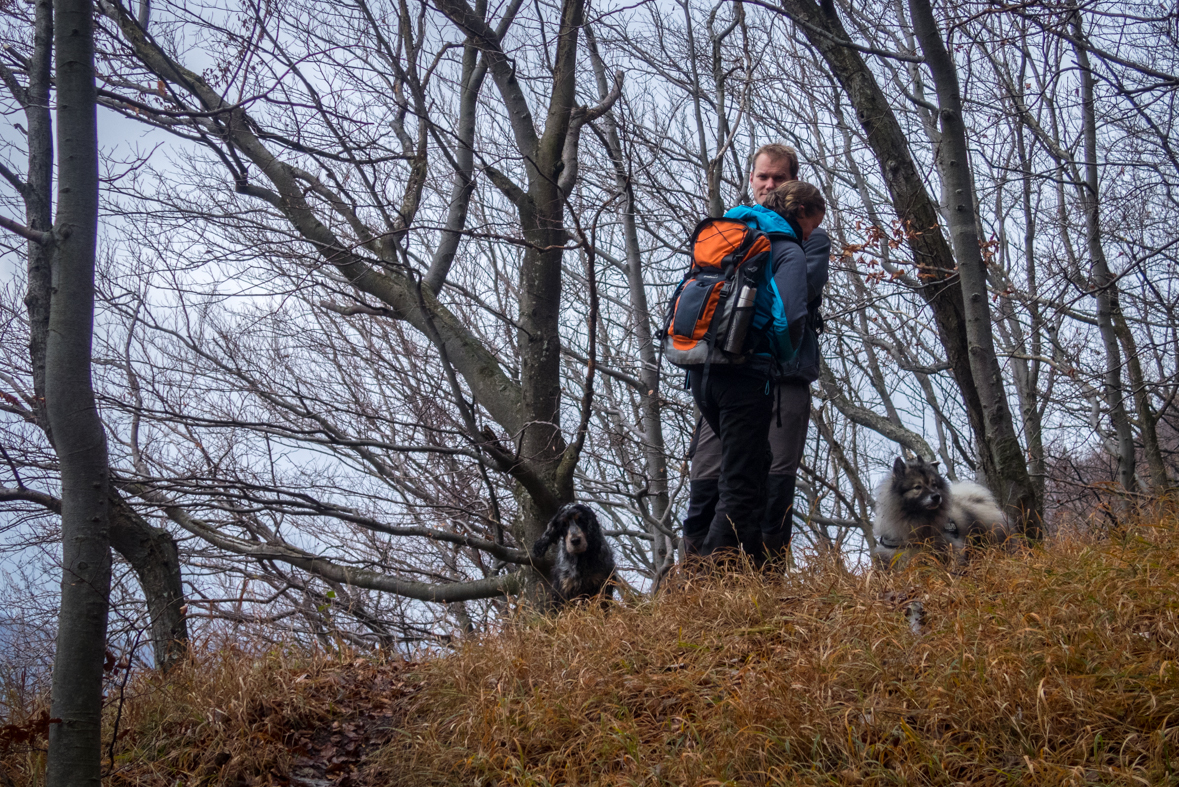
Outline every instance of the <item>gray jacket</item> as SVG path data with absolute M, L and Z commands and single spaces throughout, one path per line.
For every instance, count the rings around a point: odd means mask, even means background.
M 825 230 L 819 226 L 802 245 L 806 258 L 806 280 L 807 288 L 806 307 L 808 312 L 799 352 L 793 360 L 783 365 L 780 372 L 776 377 L 780 382 L 809 383 L 818 379 L 820 354 L 818 334 L 821 324 L 820 307 L 822 303 L 822 294 L 829 277 L 830 240 Z

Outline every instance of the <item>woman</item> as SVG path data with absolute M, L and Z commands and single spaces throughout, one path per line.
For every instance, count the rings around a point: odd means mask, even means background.
M 685 521 L 685 541 L 691 550 L 706 556 L 741 550 L 760 564 L 767 550 L 779 554 L 788 544 L 789 501 L 783 491 L 784 506 L 775 506 L 775 522 L 766 535 L 764 547 L 762 518 L 767 496 L 767 476 L 770 471 L 770 445 L 768 437 L 778 388 L 776 382 L 786 377 L 796 364 L 798 353 L 808 335 L 808 303 L 814 300 L 808 289 L 807 258 L 800 243 L 810 237 L 825 216 L 825 202 L 817 187 L 791 180 L 766 193 L 760 205 L 737 207 L 726 213 L 726 218 L 738 219 L 768 234 L 772 245 L 772 277 L 761 290 L 752 331 L 760 333 L 751 364 L 712 367 L 708 374 L 696 369 L 689 374 L 689 384 L 704 420 L 719 439 L 720 469 L 717 485 L 718 497 L 709 522 L 690 516 Z M 800 426 L 783 425 L 804 437 L 809 406 Z M 707 517 L 707 507 L 701 509 L 692 505 Z

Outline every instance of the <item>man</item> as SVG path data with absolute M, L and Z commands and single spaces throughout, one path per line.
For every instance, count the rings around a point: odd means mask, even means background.
M 782 555 L 789 549 L 797 470 L 804 450 L 810 411 L 810 383 L 818 378 L 819 361 L 818 332 L 821 326 L 819 308 L 829 269 L 830 240 L 825 231 L 818 226 L 802 244 L 806 258 L 807 304 L 809 315 L 798 356 L 783 368 L 777 378 L 768 438 L 772 456 L 764 492 L 764 513 L 759 518 L 763 555 L 771 559 Z M 719 502 L 722 455 L 721 441 L 703 417 L 698 422 L 690 453 L 690 502 L 684 521 L 684 549 L 689 554 L 706 554 L 705 541 Z M 761 206 L 778 186 L 798 178 L 799 165 L 795 149 L 779 144 L 769 144 L 760 148 L 755 155 L 749 181 L 753 201 Z

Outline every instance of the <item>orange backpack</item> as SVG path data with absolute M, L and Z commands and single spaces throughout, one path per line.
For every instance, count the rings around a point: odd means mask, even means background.
M 767 275 L 772 276 L 771 241 L 767 235 L 737 219 L 707 218 L 698 225 L 690 237 L 692 263 L 671 298 L 663 331 L 663 353 L 671 363 L 682 368 L 705 367 L 711 364 L 742 364 L 748 360 L 756 340 L 749 330 L 759 287 Z

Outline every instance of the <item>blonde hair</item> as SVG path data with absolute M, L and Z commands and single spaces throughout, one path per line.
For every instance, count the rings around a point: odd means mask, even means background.
M 796 220 L 805 217 L 811 217 L 817 214 L 826 214 L 826 203 L 819 189 L 813 185 L 802 181 L 789 181 L 777 187 L 766 196 L 762 203 L 763 207 L 774 211 L 785 218 Z
M 751 160 L 751 172 L 755 167 L 759 157 L 765 155 L 775 161 L 786 161 L 791 178 L 797 179 L 799 172 L 799 161 L 797 153 L 793 147 L 780 143 L 771 143 L 760 146 L 754 154 Z

